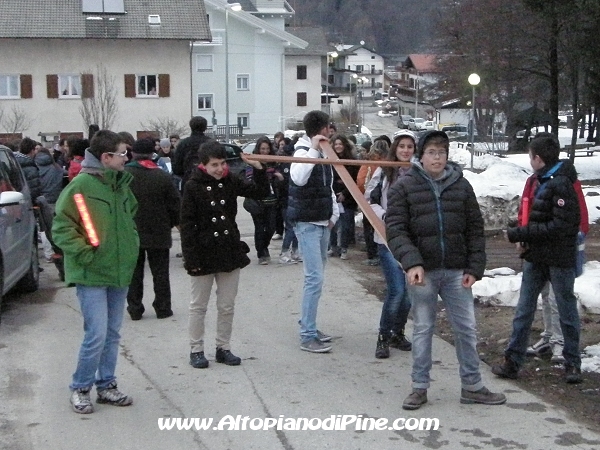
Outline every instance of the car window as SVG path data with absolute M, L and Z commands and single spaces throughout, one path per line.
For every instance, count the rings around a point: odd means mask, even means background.
M 8 154 L 6 150 L 0 150 L 0 164 L 3 170 L 8 176 L 9 181 L 11 186 L 18 191 L 22 191 L 23 187 L 20 169 L 17 162 L 12 158 Z

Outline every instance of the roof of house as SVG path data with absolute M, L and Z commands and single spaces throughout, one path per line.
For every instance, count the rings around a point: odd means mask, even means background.
M 278 7 L 257 7 L 253 0 L 227 0 L 228 4 L 239 3 L 244 11 L 252 13 L 275 14 L 283 14 L 287 15 L 292 14 L 292 16 L 295 12 L 288 2 L 284 1 L 280 8 Z
M 407 58 L 405 64 L 409 68 L 414 68 L 417 72 L 422 73 L 434 73 L 438 71 L 436 63 L 436 55 L 424 54 L 410 54 Z
M 242 9 L 241 11 L 230 10 L 229 13 L 230 20 L 234 18 L 254 28 L 270 35 L 284 42 L 287 46 L 292 47 L 305 48 L 308 44 L 307 42 L 293 35 Z M 227 7 L 227 0 L 204 0 L 204 3 L 210 8 L 220 9 L 224 12 Z
M 1 0 L 0 5 L 0 38 L 46 38 L 83 39 L 87 38 L 132 39 L 211 40 L 210 30 L 203 0 L 190 1 L 184 0 L 123 0 L 124 13 L 112 13 L 82 12 L 82 3 L 103 5 L 101 0 L 29 0 L 25 3 L 21 0 Z M 160 15 L 160 25 L 149 25 L 149 15 Z
M 326 56 L 329 51 L 331 50 L 327 43 L 325 31 L 320 27 L 287 27 L 286 31 L 308 43 L 308 45 L 305 49 L 288 47 L 285 51 L 285 55 L 294 55 L 298 56 L 302 55 L 311 56 Z
M 379 54 L 372 48 L 368 47 L 361 41 L 361 44 L 351 45 L 340 45 L 336 46 L 338 54 L 341 56 L 355 55 L 356 50 L 361 49 L 361 48 L 366 50 L 377 55 Z

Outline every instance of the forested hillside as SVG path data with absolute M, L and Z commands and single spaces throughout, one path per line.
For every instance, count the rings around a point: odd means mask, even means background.
M 328 32 L 330 41 L 348 44 L 357 44 L 362 40 L 381 54 L 387 55 L 396 54 L 403 54 L 428 51 L 436 22 L 440 18 L 439 7 L 441 0 L 287 0 L 297 12 L 291 24 L 295 26 L 323 26 Z

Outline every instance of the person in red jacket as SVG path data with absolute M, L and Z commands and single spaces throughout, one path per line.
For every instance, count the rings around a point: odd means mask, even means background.
M 531 356 L 539 356 L 552 350 L 551 362 L 564 364 L 565 360 L 562 354 L 564 346 L 564 340 L 560 324 L 558 310 L 555 296 L 550 283 L 551 282 L 547 282 L 541 292 L 542 298 L 542 312 L 544 325 L 544 329 L 540 335 L 540 340 L 528 347 L 526 353 Z M 523 226 L 527 225 L 536 190 L 539 185 L 539 180 L 537 174 L 533 173 L 527 180 L 521 197 L 521 201 L 518 213 L 518 226 Z M 586 236 L 589 229 L 589 216 L 580 180 L 576 180 L 573 184 L 577 196 L 580 209 L 580 231 Z M 521 243 L 516 243 L 517 249 L 522 254 L 525 250 Z

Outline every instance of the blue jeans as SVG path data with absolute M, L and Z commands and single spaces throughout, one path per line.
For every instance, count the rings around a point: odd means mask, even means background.
M 471 289 L 462 286 L 463 270 L 438 269 L 425 272 L 424 280 L 425 284 L 420 286 L 408 285 L 407 290 L 412 301 L 413 321 L 413 340 L 412 353 L 413 357 L 412 388 L 427 389 L 430 384 L 430 372 L 432 364 L 432 340 L 436 319 L 438 295 L 442 298 L 454 335 L 456 353 L 460 367 L 459 373 L 463 390 L 476 391 L 483 387 L 479 366 L 479 358 L 476 347 L 477 340 L 474 310 L 474 302 Z
M 302 343 L 308 342 L 312 339 L 317 337 L 317 330 L 316 319 L 319 300 L 321 295 L 324 278 L 324 271 L 327 259 L 327 249 L 330 231 L 327 227 L 315 225 L 307 222 L 297 222 L 294 228 L 295 233 L 299 243 L 299 247 L 303 257 L 304 281 L 301 318 L 300 323 L 300 336 Z
M 338 247 L 342 249 L 347 249 L 352 241 L 353 235 L 355 229 L 354 224 L 355 210 L 345 208 L 343 213 L 340 214 L 339 220 L 331 231 L 330 244 L 330 248 L 334 248 Z
M 377 244 L 378 253 L 382 270 L 387 286 L 387 291 L 382 310 L 380 322 L 380 333 L 388 334 L 393 331 L 397 334 L 404 334 L 404 328 L 406 324 L 411 305 L 406 290 L 405 273 L 388 248 L 382 244 Z
M 91 388 L 95 383 L 98 389 L 102 390 L 115 380 L 114 374 L 117 360 L 120 336 L 119 332 L 121 327 L 128 287 L 121 288 L 94 286 L 86 286 L 78 284 L 76 289 L 84 322 L 84 338 L 80 348 L 76 370 L 74 374 L 70 389 Z
M 513 321 L 513 331 L 505 355 L 518 365 L 522 365 L 525 358 L 526 351 L 529 341 L 529 334 L 537 306 L 537 299 L 545 284 L 549 280 L 554 291 L 564 342 L 563 355 L 567 364 L 579 368 L 581 364 L 579 351 L 580 325 L 576 298 L 573 291 L 575 275 L 574 268 L 565 268 L 553 267 L 538 263 L 524 262 L 521 290 Z
M 287 207 L 282 210 L 284 221 L 284 235 L 282 245 L 282 253 L 286 252 L 292 248 L 292 250 L 296 250 L 298 247 L 298 242 L 294 230 L 293 225 L 287 216 Z

